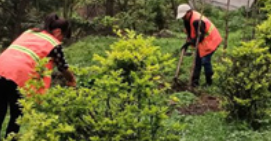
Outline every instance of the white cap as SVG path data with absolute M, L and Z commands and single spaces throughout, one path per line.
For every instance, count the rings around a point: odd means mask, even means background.
M 177 18 L 175 19 L 179 19 L 182 18 L 186 15 L 187 11 L 191 10 L 191 7 L 187 4 L 182 4 L 178 6 L 177 14 Z

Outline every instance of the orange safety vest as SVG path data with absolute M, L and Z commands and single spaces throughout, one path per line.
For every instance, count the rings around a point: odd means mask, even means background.
M 23 87 L 28 80 L 31 79 L 31 76 L 38 76 L 37 72 L 35 72 L 35 67 L 38 61 L 43 58 L 48 56 L 52 49 L 56 46 L 62 44 L 57 39 L 47 32 L 45 31 L 40 32 L 36 32 L 31 30 L 27 30 L 12 43 L 0 56 L 0 76 L 4 77 L 15 82 L 19 87 Z M 43 78 L 44 83 L 44 87 L 38 90 L 38 93 L 44 93 L 46 89 L 50 88 L 51 80 L 51 76 L 47 76 Z M 53 60 L 51 59 L 45 67 L 52 71 L 53 68 Z
M 218 30 L 215 26 L 210 20 L 203 16 L 202 15 L 202 21 L 204 21 L 205 25 L 205 32 L 206 34 L 202 42 L 199 43 L 198 48 L 200 57 L 203 57 L 211 53 L 216 50 L 216 49 L 222 41 L 222 38 Z M 199 20 L 201 19 L 201 14 L 195 11 L 193 11 L 192 16 L 190 20 L 191 34 L 190 32 L 191 39 L 196 38 L 196 32 L 197 32 L 194 27 L 193 24 L 194 21 Z

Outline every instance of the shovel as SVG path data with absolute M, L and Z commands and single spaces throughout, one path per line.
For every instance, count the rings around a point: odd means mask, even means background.
M 175 73 L 174 80 L 175 86 L 180 86 L 181 84 L 178 78 L 179 76 L 180 69 L 183 59 L 184 54 L 185 56 L 185 49 L 184 47 L 181 51 L 179 60 L 177 68 Z

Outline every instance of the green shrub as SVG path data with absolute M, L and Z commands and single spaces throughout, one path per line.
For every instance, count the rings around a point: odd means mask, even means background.
M 236 48 L 230 53 L 228 57 L 224 58 L 221 63 L 217 64 L 215 68 L 216 72 L 215 76 L 219 82 L 217 84 L 221 91 L 221 92 L 227 99 L 226 109 L 229 111 L 229 116 L 235 119 L 238 119 L 248 121 L 248 123 L 254 126 L 253 122 L 254 123 L 258 123 L 262 121 L 267 114 L 268 106 L 269 101 L 270 103 L 270 93 L 268 89 L 270 85 L 271 73 L 270 66 L 271 68 L 271 55 L 266 47 L 261 47 L 263 42 L 259 40 L 255 40 L 244 44 L 240 47 Z
M 262 39 L 266 42 L 264 42 L 267 47 L 268 45 L 271 50 L 271 35 L 270 33 L 271 29 L 270 25 L 271 23 L 271 15 L 269 15 L 267 20 L 266 20 L 261 24 L 258 26 L 257 31 L 257 37 L 258 39 Z
M 152 38 L 143 38 L 142 35 L 137 35 L 131 31 L 127 31 L 126 36 L 121 36 L 120 40 L 111 46 L 111 51 L 107 51 L 106 58 L 95 54 L 95 60 L 97 61 L 97 65 L 90 68 L 76 70 L 79 81 L 82 81 L 76 89 L 57 86 L 48 91 L 47 95 L 34 95 L 21 101 L 24 115 L 20 120 L 20 124 L 24 126 L 26 132 L 23 132 L 19 135 L 20 141 L 52 141 L 111 141 L 135 141 L 133 140 L 148 141 L 152 140 L 159 141 L 176 141 L 181 138 L 180 133 L 184 126 L 178 122 L 167 123 L 169 118 L 166 114 L 168 110 L 168 97 L 164 92 L 171 86 L 164 81 L 163 73 L 171 71 L 174 60 L 170 59 L 170 55 L 162 55 L 158 47 L 152 45 Z M 90 88 L 87 81 L 95 78 L 95 81 Z M 30 92 L 23 91 L 24 95 Z

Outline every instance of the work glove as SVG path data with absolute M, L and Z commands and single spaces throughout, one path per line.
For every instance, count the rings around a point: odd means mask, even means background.
M 76 82 L 74 81 L 72 82 L 67 82 L 67 86 L 72 87 L 76 87 Z
M 67 82 L 67 86 L 72 87 L 76 87 L 76 80 L 74 76 L 72 74 L 72 80 L 71 80 Z
M 185 43 L 181 48 L 181 50 L 185 49 L 185 52 L 187 50 L 190 44 L 189 43 Z

